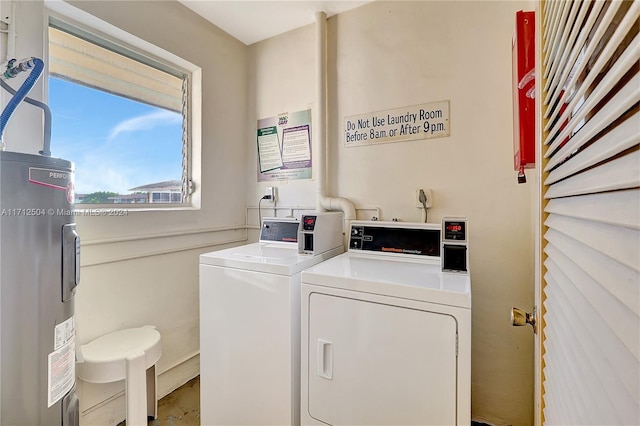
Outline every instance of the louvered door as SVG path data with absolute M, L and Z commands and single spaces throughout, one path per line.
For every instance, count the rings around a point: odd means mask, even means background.
M 640 119 L 639 28 L 640 1 L 585 1 L 547 1 L 540 4 L 541 70 L 538 74 L 542 149 L 542 220 L 541 287 L 542 419 L 545 424 L 572 425 L 640 424 Z

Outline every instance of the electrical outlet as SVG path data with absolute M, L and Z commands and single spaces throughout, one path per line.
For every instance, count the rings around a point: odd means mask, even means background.
M 265 187 L 265 189 L 264 195 L 272 197 L 267 201 L 274 202 L 275 202 L 276 194 L 276 192 L 275 187 L 269 187 Z
M 421 209 L 423 208 L 423 204 L 420 200 L 420 191 L 422 190 L 427 198 L 425 203 L 427 208 L 431 208 L 433 204 L 432 191 L 429 189 L 417 189 L 415 192 L 415 203 L 416 207 Z

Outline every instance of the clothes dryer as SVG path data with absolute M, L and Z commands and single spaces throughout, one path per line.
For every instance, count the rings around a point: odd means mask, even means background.
M 299 424 L 300 390 L 300 283 L 301 271 L 343 252 L 342 213 L 318 213 L 304 216 L 304 229 L 296 219 L 265 218 L 262 225 L 260 242 L 200 255 L 200 311 L 201 421 L 203 425 L 274 425 Z M 298 235 L 302 235 L 307 243 L 307 248 L 298 246 Z
M 302 424 L 319 425 L 391 424 L 396 425 L 470 425 L 471 282 L 466 260 L 460 255 L 454 266 L 441 264 L 441 252 L 452 248 L 443 244 L 441 226 L 437 224 L 415 224 L 391 222 L 351 222 L 349 248 L 347 252 L 302 272 L 302 357 L 301 416 Z M 455 254 L 466 252 L 468 239 L 459 232 L 456 236 Z M 455 223 L 466 233 L 466 227 Z

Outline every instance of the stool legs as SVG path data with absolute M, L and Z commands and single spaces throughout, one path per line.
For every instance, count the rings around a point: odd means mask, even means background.
M 89 383 L 109 383 L 125 379 L 126 387 L 125 399 L 126 403 L 126 416 L 127 426 L 148 426 L 148 417 L 157 418 L 157 375 L 156 364 L 162 354 L 161 341 L 161 335 L 152 325 L 115 331 L 102 336 L 81 347 L 82 361 L 77 364 L 77 370 L 79 378 Z
M 146 372 L 146 381 L 147 387 L 146 391 L 147 399 L 147 413 L 148 417 L 152 417 L 153 419 L 157 419 L 157 381 L 156 366 L 154 363 Z
M 145 353 L 142 351 L 133 351 L 127 355 L 126 362 L 126 420 L 127 426 L 145 426 L 148 424 L 147 419 L 147 390 L 145 360 Z

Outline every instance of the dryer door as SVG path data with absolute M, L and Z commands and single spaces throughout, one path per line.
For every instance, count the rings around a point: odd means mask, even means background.
M 457 321 L 450 315 L 317 293 L 312 293 L 309 302 L 308 372 L 309 398 L 309 414 L 315 419 L 328 424 L 449 425 L 456 424 L 457 338 Z

